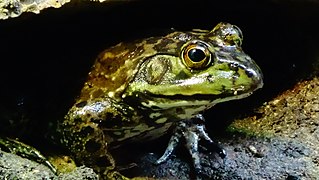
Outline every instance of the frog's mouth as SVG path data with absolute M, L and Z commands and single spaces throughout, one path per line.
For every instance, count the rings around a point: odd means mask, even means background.
M 125 98 L 125 101 L 132 105 L 132 103 L 135 105 L 153 109 L 153 110 L 158 109 L 166 109 L 179 107 L 200 106 L 205 106 L 210 107 L 218 103 L 232 100 L 241 99 L 246 97 L 252 94 L 252 91 L 248 90 L 242 91 L 239 90 L 235 91 L 229 91 L 218 95 L 208 94 L 201 94 L 185 95 L 181 94 L 169 95 L 162 95 L 154 94 L 146 90 L 144 93 L 136 93 L 135 95 Z
M 252 94 L 252 92 L 246 92 L 248 93 L 237 91 L 230 93 L 225 93 L 218 95 L 203 94 L 185 95 L 180 94 L 172 95 L 159 95 L 148 93 L 143 94 L 152 98 L 149 98 L 153 100 L 156 99 L 168 99 L 177 101 L 180 100 L 187 100 L 196 101 L 194 100 L 203 101 L 214 101 L 218 99 L 228 99 L 226 98 L 235 99 L 240 99 L 248 96 Z

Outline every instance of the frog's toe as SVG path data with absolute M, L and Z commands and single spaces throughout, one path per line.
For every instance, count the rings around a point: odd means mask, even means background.
M 185 145 L 190 154 L 194 164 L 194 166 L 196 173 L 200 173 L 201 171 L 201 167 L 199 154 L 198 147 L 199 136 L 194 131 L 190 130 L 185 132 L 184 136 L 186 140 L 186 145 Z
M 207 145 L 206 145 L 209 149 L 209 150 L 217 153 L 220 157 L 224 159 L 226 156 L 227 155 L 225 150 L 217 143 L 212 140 L 206 132 L 204 123 L 205 121 L 204 117 L 200 114 L 198 114 L 195 118 L 191 119 L 193 120 L 191 125 L 190 125 L 189 129 L 195 133 L 199 136 L 198 140 L 203 139 L 205 140 Z
M 179 141 L 182 135 L 182 134 L 181 130 L 180 132 L 178 126 L 175 130 L 175 132 L 171 137 L 169 141 L 168 145 L 164 153 L 155 163 L 156 165 L 157 163 L 157 165 L 162 163 L 166 161 L 167 161 L 167 160 L 173 152 L 178 144 Z
M 164 153 L 155 163 L 155 164 L 159 164 L 167 160 L 174 150 L 178 143 L 182 137 L 186 140 L 186 144 L 185 145 L 192 158 L 194 166 L 196 173 L 200 174 L 201 170 L 201 165 L 198 148 L 200 139 L 204 139 L 206 141 L 208 149 L 218 153 L 221 158 L 225 158 L 226 157 L 226 153 L 224 149 L 217 143 L 214 142 L 208 135 L 205 130 L 205 126 L 204 124 L 205 120 L 203 116 L 199 113 L 198 115 L 191 119 L 186 121 L 181 121 L 177 126 L 172 136 Z

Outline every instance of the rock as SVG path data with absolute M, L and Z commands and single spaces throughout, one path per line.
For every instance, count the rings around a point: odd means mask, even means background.
M 94 173 L 92 169 L 85 167 L 81 166 L 76 168 L 75 170 L 68 173 L 63 173 L 56 175 L 46 166 L 13 154 L 8 153 L 0 150 L 0 175 L 1 179 L 31 179 L 36 180 L 51 179 L 76 180 L 84 179 L 97 180 L 98 178 L 97 174 Z

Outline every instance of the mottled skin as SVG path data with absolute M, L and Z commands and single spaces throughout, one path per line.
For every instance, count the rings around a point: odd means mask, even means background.
M 205 135 L 198 135 L 207 140 L 203 125 L 191 122 L 195 119 L 204 120 L 200 113 L 218 103 L 248 96 L 255 90 L 262 87 L 262 75 L 260 70 L 253 60 L 241 50 L 242 36 L 241 31 L 235 26 L 225 23 L 220 23 L 211 31 L 195 30 L 191 32 L 174 32 L 162 37 L 153 37 L 129 44 L 121 43 L 102 52 L 98 57 L 78 98 L 65 117 L 58 125 L 58 131 L 62 136 L 61 143 L 70 150 L 78 162 L 92 167 L 105 178 L 119 178 L 119 174 L 113 172 L 115 162 L 108 152 L 108 148 L 115 148 L 128 141 L 147 140 L 156 138 L 166 132 L 168 128 L 174 125 L 180 126 L 183 131 L 198 132 Z M 169 146 L 174 146 L 178 142 L 175 137 L 180 137 L 182 133 L 175 133 Z M 163 162 L 173 150 L 169 147 L 166 153 L 158 163 Z M 189 141 L 196 144 L 199 139 L 185 137 Z M 181 122 L 190 122 L 187 126 Z

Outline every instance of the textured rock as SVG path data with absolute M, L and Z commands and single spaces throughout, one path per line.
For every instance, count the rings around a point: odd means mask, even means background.
M 7 153 L 0 150 L 0 179 L 30 179 L 34 180 L 53 179 L 62 179 L 67 180 L 84 179 L 97 180 L 98 178 L 96 174 L 94 173 L 92 169 L 81 166 L 70 172 L 66 173 L 60 173 L 59 175 L 55 175 L 48 167 L 42 164 L 37 163 L 13 154 Z
M 63 5 L 71 1 L 69 0 L 20 0 L 2 0 L 0 3 L 0 19 L 5 19 L 10 18 L 17 17 L 23 13 L 26 12 L 30 12 L 38 14 L 41 10 L 52 7 L 55 8 L 59 8 Z
M 1 151 L 0 152 L 0 175 L 1 179 L 36 179 L 34 180 L 41 179 L 51 179 L 55 177 L 56 177 L 52 171 L 47 167 L 43 165 L 37 163 L 23 158 L 19 156 Z
M 2 19 L 15 18 L 19 16 L 23 13 L 29 12 L 33 13 L 38 14 L 43 10 L 49 8 L 59 8 L 68 3 L 72 1 L 70 0 L 1 0 L 0 3 L 0 20 Z M 112 1 L 116 2 L 116 0 L 89 0 L 83 1 L 77 0 L 73 0 L 72 3 L 74 4 L 78 3 L 82 3 L 84 6 L 86 2 L 87 4 L 91 1 L 103 3 L 101 2 L 112 2 Z M 122 0 L 121 3 L 122 1 L 124 2 L 126 0 Z

